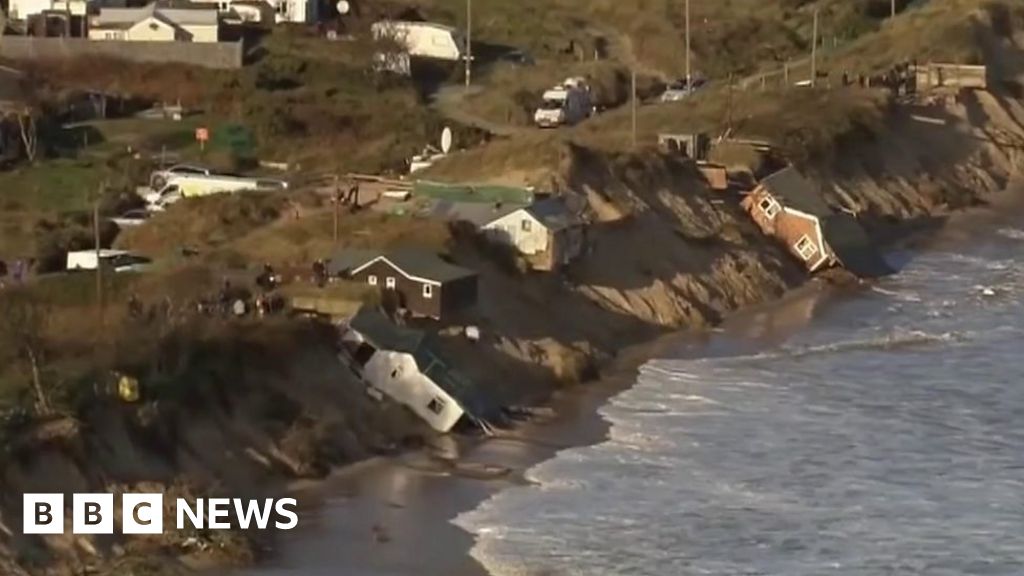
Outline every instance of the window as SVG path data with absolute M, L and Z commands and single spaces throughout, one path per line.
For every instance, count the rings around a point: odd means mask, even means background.
M 386 288 L 390 290 L 391 290 L 395 289 L 396 285 L 396 279 L 393 277 L 388 277 L 386 280 Z
M 372 286 L 377 286 L 378 284 L 378 279 L 376 275 L 369 275 L 368 278 L 368 284 Z
M 433 296 L 433 286 L 429 284 L 424 284 L 422 293 L 424 298 L 431 299 Z
M 530 232 L 532 229 L 532 223 L 531 221 L 527 219 L 523 219 L 521 222 L 521 227 L 522 231 L 526 232 Z
M 427 407 L 430 411 L 436 415 L 440 415 L 445 411 L 446 403 L 444 399 L 440 397 L 435 397 L 428 403 Z
M 809 261 L 819 250 L 808 235 L 803 235 L 794 246 L 799 255 L 806 261 Z
M 768 197 L 762 200 L 759 204 L 760 208 L 769 219 L 774 218 L 782 208 L 773 198 Z

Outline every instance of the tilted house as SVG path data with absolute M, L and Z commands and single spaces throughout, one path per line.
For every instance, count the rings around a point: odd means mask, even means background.
M 482 419 L 487 412 L 486 404 L 472 383 L 455 369 L 438 354 L 429 336 L 420 331 L 395 326 L 382 313 L 364 308 L 349 321 L 349 332 L 342 337 L 353 358 L 356 369 L 367 384 L 397 402 L 406 406 L 435 430 L 441 432 L 448 432 L 464 418 L 486 429 L 489 425 Z
M 152 3 L 142 8 L 103 8 L 91 21 L 89 27 L 89 39 L 96 40 L 189 42 L 210 43 L 219 41 L 219 15 L 215 8 L 165 8 Z
M 478 291 L 478 276 L 474 271 L 448 263 L 432 252 L 414 249 L 405 249 L 386 252 L 355 250 L 345 250 L 336 255 L 328 264 L 328 272 L 331 276 L 346 278 L 380 288 L 397 296 L 400 307 L 415 315 L 438 319 L 442 319 L 451 313 L 476 306 Z
M 779 240 L 811 273 L 839 264 L 856 275 L 865 278 L 884 276 L 893 272 L 855 218 L 848 214 L 835 212 L 825 202 L 817 186 L 793 167 L 788 167 L 762 180 L 752 193 L 743 199 L 742 205 L 763 232 Z

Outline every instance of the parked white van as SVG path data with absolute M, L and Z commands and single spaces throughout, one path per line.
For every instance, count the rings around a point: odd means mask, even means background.
M 257 191 L 276 191 L 288 189 L 288 184 L 282 180 L 263 178 L 254 178 L 218 175 L 180 174 L 172 176 L 162 188 L 151 191 L 143 197 L 149 204 L 169 204 L 181 198 L 199 197 L 222 193 Z
M 454 28 L 440 24 L 428 22 L 394 21 L 387 20 L 374 23 L 371 30 L 374 40 L 392 40 L 399 44 L 410 56 L 451 61 L 462 61 L 465 49 L 465 42 L 463 36 Z
M 564 125 L 574 125 L 584 120 L 592 115 L 594 111 L 590 88 L 583 78 L 569 78 L 560 85 L 545 92 L 542 97 L 543 101 L 539 108 L 535 111 L 534 120 L 537 125 L 542 128 L 552 128 Z
M 112 269 L 116 272 L 139 271 L 149 268 L 151 261 L 147 258 L 135 255 L 123 250 L 102 249 L 98 251 L 94 250 L 68 251 L 66 261 L 66 267 L 67 271 L 96 270 L 99 261 L 106 268 Z

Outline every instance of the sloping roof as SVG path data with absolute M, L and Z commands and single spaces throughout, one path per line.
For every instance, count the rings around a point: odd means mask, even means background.
M 421 331 L 399 327 L 394 324 L 383 314 L 375 309 L 363 308 L 349 321 L 349 326 L 358 332 L 376 348 L 413 354 L 417 351 L 424 342 L 425 334 Z
M 462 202 L 442 199 L 434 202 L 429 214 L 433 218 L 448 221 L 455 221 L 468 222 L 480 227 L 527 206 L 523 203 L 500 203 Z
M 846 214 L 837 214 L 825 218 L 822 223 L 823 234 L 826 242 L 835 254 L 841 265 L 850 272 L 862 278 L 876 278 L 892 274 L 896 271 L 887 263 L 880 252 L 854 217 Z
M 407 248 L 385 252 L 361 250 L 342 250 L 328 262 L 328 272 L 332 275 L 353 273 L 379 259 L 384 259 L 408 276 L 440 283 L 448 282 L 468 277 L 476 276 L 476 272 L 444 261 L 435 252 L 412 248 Z
M 526 211 L 544 225 L 548 229 L 558 231 L 576 225 L 581 224 L 579 218 L 570 211 L 563 200 L 557 197 L 553 197 L 535 203 L 525 208 Z
M 475 276 L 476 272 L 444 261 L 436 253 L 417 249 L 402 249 L 384 254 L 388 261 L 409 275 L 443 283 L 467 277 Z
M 354 249 L 343 249 L 336 253 L 327 263 L 327 270 L 330 275 L 336 276 L 350 272 L 350 271 L 363 265 L 380 255 L 378 251 Z
M 95 28 L 111 29 L 116 28 L 127 28 L 150 17 L 154 17 L 173 26 L 205 25 L 216 26 L 218 22 L 218 13 L 214 7 L 192 8 L 169 8 L 159 7 L 155 2 L 144 7 L 138 8 L 102 8 L 99 14 L 92 19 L 91 26 Z
M 761 180 L 760 185 L 785 206 L 814 216 L 825 217 L 834 213 L 826 203 L 817 186 L 798 171 L 795 167 L 789 166 Z

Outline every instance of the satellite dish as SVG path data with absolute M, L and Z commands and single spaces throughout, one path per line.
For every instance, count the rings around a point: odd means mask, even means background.
M 336 5 L 337 10 L 339 14 L 344 15 L 349 13 L 351 9 L 350 3 L 346 0 L 339 0 Z
M 449 127 L 445 127 L 442 133 L 441 140 L 441 149 L 443 153 L 447 155 L 451 149 L 453 141 L 453 135 L 452 131 Z

